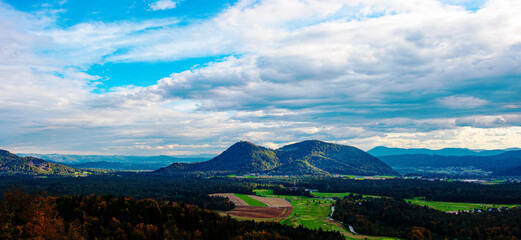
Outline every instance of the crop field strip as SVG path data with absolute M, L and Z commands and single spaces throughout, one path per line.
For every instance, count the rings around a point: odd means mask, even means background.
M 292 213 L 293 209 L 291 204 L 283 199 L 273 198 L 267 198 L 250 195 L 227 193 L 217 193 L 210 196 L 217 196 L 226 197 L 236 204 L 236 208 L 230 211 L 224 212 L 223 214 L 229 215 L 241 220 L 251 220 L 253 219 L 259 221 L 279 221 L 288 217 Z M 263 206 L 254 206 L 250 204 L 261 205 Z
M 235 193 L 235 196 L 241 199 L 245 202 L 250 206 L 257 207 L 268 207 L 268 205 L 267 204 L 263 202 L 253 198 L 248 195 L 244 194 L 241 194 Z
M 249 206 L 247 202 L 242 199 L 238 197 L 233 193 L 217 193 L 215 194 L 210 194 L 210 196 L 218 196 L 227 198 L 232 202 L 238 207 L 243 206 Z

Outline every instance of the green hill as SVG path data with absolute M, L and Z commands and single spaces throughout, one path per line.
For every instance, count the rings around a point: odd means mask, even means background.
M 225 151 L 216 157 L 208 161 L 195 163 L 175 163 L 166 168 L 159 169 L 158 172 L 164 173 L 175 172 L 191 172 L 195 171 L 210 172 L 208 171 L 216 172 L 220 172 L 224 174 L 245 174 L 253 172 L 260 172 L 274 168 L 280 165 L 280 164 L 276 155 L 272 150 L 245 141 L 241 141 L 233 145 Z
M 290 163 L 296 160 L 304 161 L 317 168 L 332 174 L 372 175 L 380 175 L 397 174 L 394 170 L 378 159 L 358 148 L 351 146 L 329 143 L 316 140 L 309 140 L 285 146 L 277 150 L 277 154 L 283 163 Z
M 74 168 L 67 166 L 46 161 L 38 158 L 30 157 L 21 157 L 4 150 L 0 150 L 0 175 L 72 175 L 79 174 L 79 171 Z
M 174 163 L 168 167 L 159 169 L 156 173 L 161 174 L 174 174 L 190 172 L 202 172 L 218 174 L 245 174 L 254 173 L 276 175 L 318 175 L 341 174 L 368 175 L 384 175 L 395 174 L 397 173 L 380 160 L 357 148 L 350 146 L 328 143 L 315 140 L 310 140 L 285 146 L 277 150 L 273 150 L 256 145 L 252 143 L 243 141 L 236 143 L 218 156 L 206 162 L 192 163 Z

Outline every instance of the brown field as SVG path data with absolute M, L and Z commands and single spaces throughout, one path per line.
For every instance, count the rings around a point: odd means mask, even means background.
M 253 195 L 247 195 L 250 197 L 261 202 L 265 203 L 268 207 L 258 207 L 250 206 L 243 200 L 237 197 L 232 193 L 216 193 L 209 196 L 217 196 L 226 197 L 232 201 L 237 207 L 234 209 L 224 213 L 232 216 L 251 219 L 252 218 L 268 219 L 281 220 L 288 217 L 292 213 L 293 209 L 292 205 L 287 201 L 283 199 L 279 198 L 271 198 L 261 197 Z
M 226 214 L 234 216 L 250 218 L 274 218 L 283 219 L 289 216 L 294 208 L 290 207 L 260 207 L 244 206 L 240 206 L 242 207 L 237 207 L 231 211 L 226 212 Z
M 270 207 L 292 207 L 292 206 L 289 202 L 284 199 L 280 198 L 273 198 L 261 197 L 253 195 L 247 195 L 254 199 L 260 201 L 264 203 Z

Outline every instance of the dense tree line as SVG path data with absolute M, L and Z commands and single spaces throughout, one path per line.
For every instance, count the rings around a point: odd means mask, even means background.
M 233 203 L 221 197 L 211 197 L 207 194 L 216 193 L 237 193 L 252 194 L 256 184 L 252 183 L 245 183 L 241 181 L 231 179 L 215 178 L 181 177 L 163 177 L 145 176 L 138 174 L 128 174 L 119 176 L 91 176 L 83 178 L 61 177 L 57 178 L 35 179 L 31 177 L 0 177 L 0 192 L 4 192 L 11 186 L 16 185 L 20 186 L 30 193 L 45 192 L 50 195 L 62 196 L 63 195 L 88 195 L 92 194 L 99 195 L 111 195 L 117 197 L 132 197 L 138 199 L 142 199 L 149 198 L 164 201 L 184 202 L 197 205 L 203 208 L 215 210 L 229 210 L 235 207 Z
M 35 192 L 44 191 L 52 195 L 85 195 L 94 194 L 98 195 L 109 194 L 116 196 L 129 196 L 140 199 L 149 198 L 166 201 L 181 201 L 197 205 L 204 208 L 228 210 L 230 205 L 221 199 L 209 197 L 208 194 L 215 193 L 237 193 L 252 194 L 252 190 L 258 188 L 268 188 L 286 191 L 295 184 L 299 188 L 317 189 L 321 192 L 348 192 L 408 199 L 416 197 L 425 197 L 426 200 L 439 201 L 487 203 L 498 204 L 521 204 L 521 183 L 506 183 L 494 185 L 487 185 L 472 183 L 432 181 L 404 179 L 372 180 L 357 180 L 337 178 L 308 177 L 268 178 L 226 178 L 216 177 L 212 178 L 179 176 L 175 177 L 162 177 L 137 174 L 124 174 L 120 176 L 92 176 L 84 178 L 58 178 L 36 179 L 29 177 L 0 177 L 0 191 L 6 191 L 10 185 L 20 185 L 29 192 Z M 288 194 L 294 195 L 299 193 L 284 192 Z
M 344 239 L 339 232 L 327 232 L 320 230 L 312 230 L 301 227 L 296 228 L 273 222 L 238 221 L 228 217 L 224 217 L 214 212 L 182 203 L 176 204 L 148 199 L 138 200 L 128 197 L 95 196 L 78 196 L 46 197 L 36 194 L 29 195 L 18 189 L 13 189 L 6 193 L 0 201 L 0 239 L 7 239 L 174 239 L 274 239 Z
M 248 181 L 253 182 L 267 186 L 273 186 L 282 185 L 286 187 L 292 187 L 296 181 L 298 187 L 302 187 L 319 190 L 321 192 L 347 192 L 371 195 L 386 196 L 396 198 L 411 199 L 415 197 L 424 197 L 428 200 L 437 201 L 466 202 L 502 204 L 521 204 L 521 183 L 505 183 L 493 185 L 486 185 L 474 183 L 457 182 L 435 181 L 404 179 L 370 180 L 360 180 L 336 178 L 305 177 L 307 178 L 263 178 L 249 179 Z
M 363 198 L 351 195 L 335 203 L 335 210 L 332 218 L 343 222 L 346 226 L 352 225 L 357 232 L 363 234 L 393 236 L 409 239 L 491 239 L 521 239 L 521 209 L 516 207 L 508 209 L 489 211 L 478 213 L 460 212 L 456 214 L 448 213 L 390 198 Z

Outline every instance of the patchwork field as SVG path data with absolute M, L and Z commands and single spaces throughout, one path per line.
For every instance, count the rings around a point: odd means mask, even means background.
M 333 200 L 327 199 L 331 196 L 327 196 L 324 198 L 311 198 L 298 196 L 276 195 L 273 194 L 273 190 L 269 189 L 261 189 L 257 190 L 254 190 L 258 196 L 283 199 L 290 203 L 293 207 L 293 212 L 286 218 L 280 222 L 287 225 L 296 226 L 302 225 L 307 228 L 314 229 L 320 228 L 324 230 L 341 232 L 347 239 L 377 239 L 381 240 L 385 239 L 388 240 L 397 238 L 378 237 L 355 234 L 350 232 L 339 223 L 328 218 L 332 211 Z
M 252 198 L 255 196 L 251 195 L 241 194 L 236 193 L 235 196 L 241 199 L 247 203 L 249 205 L 247 206 L 260 207 L 266 207 L 269 206 L 265 203 L 264 203 L 262 199 L 256 199 Z
M 225 214 L 237 217 L 249 219 L 268 219 L 276 221 L 279 221 L 286 218 L 291 214 L 293 210 L 293 206 L 288 202 L 283 199 L 275 198 L 270 198 L 262 197 L 251 195 L 240 194 L 226 193 L 220 193 L 216 194 L 211 194 L 211 196 L 218 196 L 227 197 L 230 201 L 234 202 L 237 207 L 230 211 L 225 212 Z

